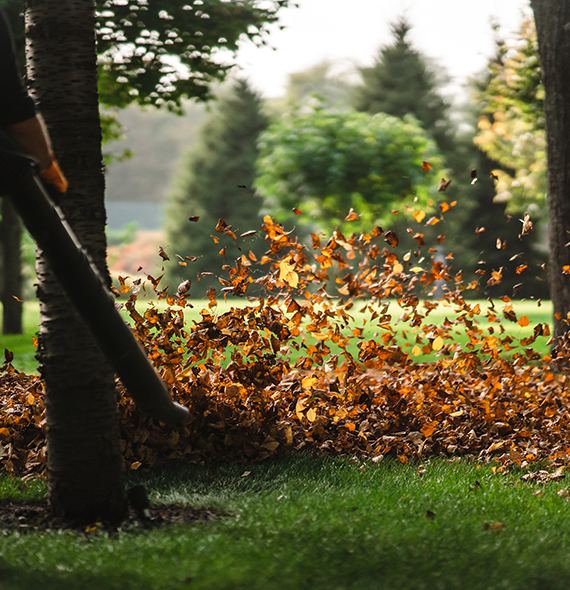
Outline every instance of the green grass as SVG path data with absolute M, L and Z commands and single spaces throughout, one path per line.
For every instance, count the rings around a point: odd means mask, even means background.
M 417 467 L 388 461 L 359 470 L 361 463 L 337 459 L 313 459 L 303 456 L 293 456 L 254 466 L 183 466 L 134 475 L 133 483 L 144 482 L 153 498 L 159 495 L 162 502 L 181 501 L 197 506 L 213 506 L 228 513 L 214 523 L 172 527 L 165 530 L 134 530 L 115 534 L 97 533 L 85 537 L 74 533 L 50 532 L 0 536 L 0 587 L 4 590 L 50 589 L 83 590 L 170 590 L 187 588 L 228 590 L 375 589 L 567 589 L 570 584 L 570 501 L 556 494 L 566 483 L 556 481 L 536 488 L 520 481 L 518 475 L 493 475 L 489 466 L 439 460 L 425 464 L 426 472 L 419 476 Z M 504 527 L 489 526 L 500 522 Z
M 24 335 L 0 335 L 0 355 L 5 347 L 14 353 L 14 365 L 16 369 L 32 374 L 37 372 L 37 363 L 35 359 L 35 349 L 32 339 L 37 336 L 39 320 L 39 308 L 37 302 L 26 302 L 24 309 Z M 518 338 L 530 336 L 535 325 L 540 322 L 552 325 L 552 306 L 548 300 L 538 307 L 536 301 L 527 300 L 514 302 L 514 306 L 518 317 L 528 315 L 530 322 L 529 326 L 524 328 L 515 323 L 509 322 L 503 319 L 503 325 L 509 335 Z M 365 324 L 364 320 L 369 317 L 369 313 L 360 313 L 356 307 L 350 311 L 354 319 L 354 326 L 363 328 L 362 336 L 366 339 L 374 338 L 375 333 L 383 333 L 372 323 Z M 439 327 L 447 317 L 452 321 L 455 317 L 454 309 L 440 306 L 423 320 L 423 324 L 434 324 Z M 417 329 L 411 329 L 408 324 L 402 323 L 397 325 L 402 329 L 397 342 L 406 351 L 410 351 L 414 343 Z M 208 306 L 206 300 L 191 300 L 192 307 L 185 310 L 186 321 L 192 326 L 192 320 L 200 321 L 201 317 L 199 311 Z M 221 314 L 233 307 L 239 307 L 250 303 L 242 299 L 230 299 L 226 301 L 220 299 L 217 306 L 212 311 L 217 314 Z M 496 324 L 488 324 L 484 315 L 488 305 L 487 301 L 472 301 L 471 306 L 479 302 L 483 313 L 477 317 L 485 331 L 491 326 L 496 328 Z M 548 353 L 547 337 L 539 337 L 533 345 L 534 349 L 543 355 Z M 461 326 L 454 329 L 454 340 L 462 345 L 468 341 Z M 401 316 L 402 311 L 396 303 L 392 303 L 389 310 L 394 322 Z M 354 357 L 358 357 L 357 339 L 355 337 L 348 349 Z M 435 355 L 422 354 L 415 359 L 421 362 L 433 360 Z M 496 315 L 501 317 L 504 304 L 500 301 L 495 301 Z M 143 313 L 146 308 L 146 301 L 140 301 L 137 307 Z M 159 304 L 159 309 L 166 307 L 166 303 L 162 300 Z M 341 352 L 333 345 L 332 353 Z M 407 338 L 402 335 L 403 330 L 407 330 Z M 309 335 L 309 342 L 314 342 Z
M 37 337 L 40 322 L 39 305 L 36 301 L 24 302 L 23 325 L 24 333 L 20 335 L 7 335 L 0 333 L 0 356 L 3 362 L 4 353 L 4 348 L 14 353 L 14 359 L 13 364 L 16 369 L 31 374 L 37 373 L 37 362 L 35 358 L 36 349 L 33 343 L 33 338 Z

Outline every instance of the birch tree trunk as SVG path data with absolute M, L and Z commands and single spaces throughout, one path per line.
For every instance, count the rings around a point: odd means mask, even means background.
M 39 252 L 36 265 L 41 318 L 38 358 L 46 390 L 49 501 L 54 514 L 77 521 L 87 522 L 100 521 L 119 522 L 124 518 L 127 506 L 124 485 L 118 412 L 113 373 L 89 334 L 74 312 Z M 99 112 L 98 108 L 94 0 L 25 0 L 27 73 L 31 92 L 48 126 L 58 160 L 69 181 L 70 188 L 61 200 L 61 208 L 75 233 L 103 275 L 107 278 L 104 195 Z
M 570 228 L 570 2 L 566 0 L 530 0 L 535 17 L 543 82 L 545 89 L 545 117 L 547 140 L 548 180 L 549 238 L 550 255 L 549 260 L 549 280 L 554 312 L 554 335 L 557 340 L 569 330 L 570 294 Z

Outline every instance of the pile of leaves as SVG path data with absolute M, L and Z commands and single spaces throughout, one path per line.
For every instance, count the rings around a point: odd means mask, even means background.
M 176 400 L 190 408 L 191 416 L 183 425 L 165 425 L 140 414 L 124 390 L 120 398 L 123 452 L 128 469 L 148 468 L 171 460 L 256 462 L 285 451 L 298 450 L 380 459 L 390 452 L 403 462 L 433 455 L 464 455 L 523 466 L 542 459 L 565 465 L 570 450 L 568 345 L 561 341 L 556 358 L 536 352 L 532 344 L 550 336 L 548 324 L 536 324 L 529 336 L 517 340 L 504 329 L 505 321 L 528 327 L 528 316 L 517 317 L 509 296 L 483 306 L 463 296 L 479 284 L 464 285 L 460 271 L 455 276 L 434 247 L 425 252 L 422 227 L 433 228 L 453 204 L 442 202 L 431 216 L 424 211 L 410 211 L 420 230 L 408 229 L 412 247 L 403 251 L 398 234 L 380 228 L 346 237 L 337 231 L 326 241 L 314 233 L 306 245 L 268 216 L 261 229 L 269 248 L 260 261 L 243 247 L 250 232 L 239 237 L 220 219 L 215 232 L 230 235 L 239 251 L 235 265 L 226 267 L 219 294 L 211 288 L 199 319 L 187 324 L 184 314 L 192 285 L 186 280 L 173 295 L 160 287 L 160 279 L 149 276 L 147 285 L 121 277 L 117 296 L 122 296 L 135 333 Z M 0 380 L 0 393 L 4 410 L 0 418 L 1 463 L 9 472 L 40 475 L 45 469 L 45 424 L 41 380 L 15 371 L 7 358 Z M 224 313 L 216 313 L 219 297 L 232 294 L 248 300 Z M 137 293 L 151 284 L 157 301 L 137 310 Z M 429 317 L 441 305 L 449 312 L 439 324 Z M 500 268 L 484 279 L 489 284 L 501 283 Z M 250 288 L 262 289 L 265 297 L 248 297 Z M 522 233 L 532 230 L 530 218 L 524 216 Z M 266 269 L 260 276 L 252 272 L 254 266 Z M 351 209 L 346 220 L 359 218 Z M 399 317 L 392 316 L 396 301 Z M 171 256 L 161 248 L 163 260 Z M 189 259 L 176 255 L 183 265 Z M 429 354 L 421 363 L 418 357 Z

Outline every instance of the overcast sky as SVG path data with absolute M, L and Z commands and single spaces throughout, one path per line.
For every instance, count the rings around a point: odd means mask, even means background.
M 518 29 L 524 10 L 529 11 L 528 0 L 479 0 L 472 2 L 464 0 L 297 0 L 298 8 L 291 7 L 281 12 L 280 24 L 285 25 L 285 30 L 274 29 L 268 39 L 275 51 L 269 48 L 257 48 L 250 42 L 244 43 L 238 55 L 238 62 L 252 84 L 267 97 L 283 96 L 288 74 L 301 71 L 326 59 L 347 67 L 353 64 L 360 66 L 370 65 L 380 46 L 388 44 L 391 38 L 390 23 L 405 14 L 413 27 L 411 38 L 416 47 L 445 68 L 453 80 L 453 91 L 458 91 L 467 78 L 484 68 L 488 59 L 495 51 L 490 19 L 495 18 L 504 36 Z

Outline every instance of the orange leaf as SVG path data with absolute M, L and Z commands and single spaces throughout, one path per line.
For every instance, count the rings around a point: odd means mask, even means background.
M 426 214 L 424 211 L 416 211 L 413 215 L 414 219 L 419 223 L 425 218 Z
M 434 421 L 429 424 L 424 424 L 424 425 L 421 429 L 422 434 L 427 438 L 428 437 L 432 435 L 436 430 L 438 426 L 438 423 Z
M 357 213 L 351 208 L 349 212 L 349 213 L 345 219 L 346 221 L 350 221 L 357 220 L 359 217 Z

